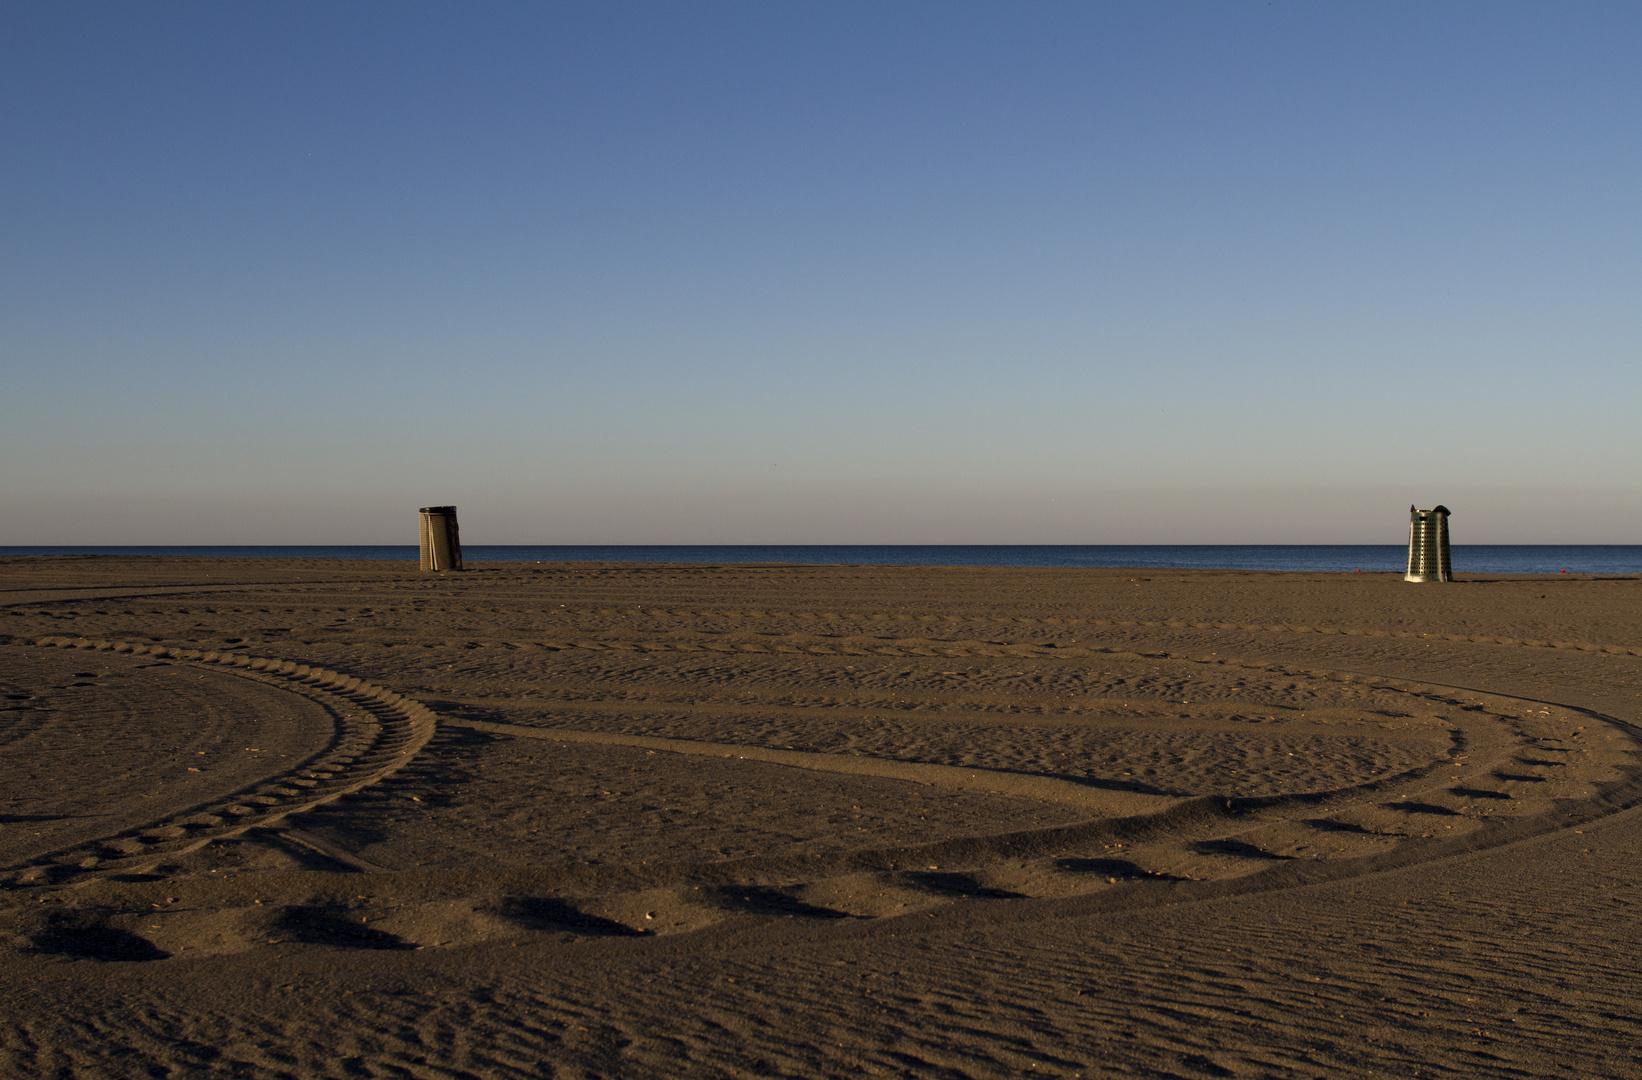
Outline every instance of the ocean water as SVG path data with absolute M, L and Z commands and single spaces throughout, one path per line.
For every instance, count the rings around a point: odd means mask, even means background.
M 1402 572 L 1407 550 L 1401 545 L 943 545 L 550 546 L 464 544 L 465 561 L 566 561 L 887 565 L 1180 568 L 1308 572 Z M 1455 574 L 1547 573 L 1642 574 L 1642 545 L 1456 545 L 1451 550 Z M 29 555 L 118 555 L 417 560 L 416 545 L 316 546 L 108 546 L 0 547 L 0 558 Z

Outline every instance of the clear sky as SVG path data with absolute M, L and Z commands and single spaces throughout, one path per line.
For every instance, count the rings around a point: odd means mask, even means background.
M 1207 2 L 347 3 L 13 1 L 0 20 L 0 544 L 413 543 L 418 505 L 457 503 L 468 543 L 1401 543 L 1409 504 L 1451 506 L 1455 542 L 1642 542 L 1642 4 Z

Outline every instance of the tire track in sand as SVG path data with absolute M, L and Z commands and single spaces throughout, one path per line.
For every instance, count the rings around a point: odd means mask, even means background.
M 968 615 L 945 613 L 826 612 L 655 607 L 651 608 L 609 608 L 563 609 L 564 616 L 617 616 L 655 618 L 709 618 L 818 620 L 883 624 L 887 625 L 917 623 L 1032 625 L 1051 627 L 1207 629 L 1279 634 L 1310 634 L 1415 640 L 1450 641 L 1523 648 L 1543 648 L 1642 656 L 1642 645 L 1603 643 L 1580 639 L 1543 639 L 1324 625 L 1286 622 L 1237 622 L 1183 618 L 1151 619 L 1109 619 L 1094 617 Z M 930 639 L 926 644 L 937 647 L 946 643 L 941 639 Z
M 421 703 L 376 684 L 328 669 L 274 658 L 118 641 L 46 636 L 29 645 L 160 658 L 217 668 L 317 702 L 334 718 L 336 728 L 330 746 L 287 772 L 205 801 L 185 811 L 37 857 L 19 865 L 0 867 L 0 882 L 16 885 L 59 885 L 147 873 L 158 864 L 222 840 L 314 808 L 375 783 L 408 763 L 434 733 L 435 715 Z
M 886 759 L 877 756 L 785 750 L 751 745 L 554 728 L 544 728 L 474 720 L 443 718 L 442 725 L 538 740 L 635 747 L 673 753 L 765 762 L 814 771 L 886 778 L 982 794 L 1005 795 L 1067 804 L 1103 816 L 1126 817 L 1161 813 L 1185 802 L 1184 798 L 1103 787 L 1044 775 Z

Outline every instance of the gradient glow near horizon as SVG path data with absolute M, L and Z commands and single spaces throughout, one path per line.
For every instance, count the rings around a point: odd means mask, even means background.
M 1456 543 L 1642 543 L 1642 8 L 1630 4 L 947 3 L 225 4 L 13 3 L 0 12 L 0 544 L 412 543 L 418 505 L 456 503 L 470 543 L 1399 543 L 1410 503 L 1451 506 Z

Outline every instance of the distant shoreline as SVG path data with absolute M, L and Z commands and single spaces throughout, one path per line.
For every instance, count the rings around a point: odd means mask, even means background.
M 467 562 L 709 563 L 839 565 L 1193 569 L 1292 572 L 1401 572 L 1406 549 L 1400 544 L 1352 545 L 512 545 L 464 544 Z M 1456 574 L 1546 573 L 1597 574 L 1642 574 L 1642 545 L 1454 545 L 1453 558 Z M 0 547 L 0 559 L 48 556 L 124 556 L 131 557 L 416 560 L 415 544 L 393 545 L 53 545 Z

